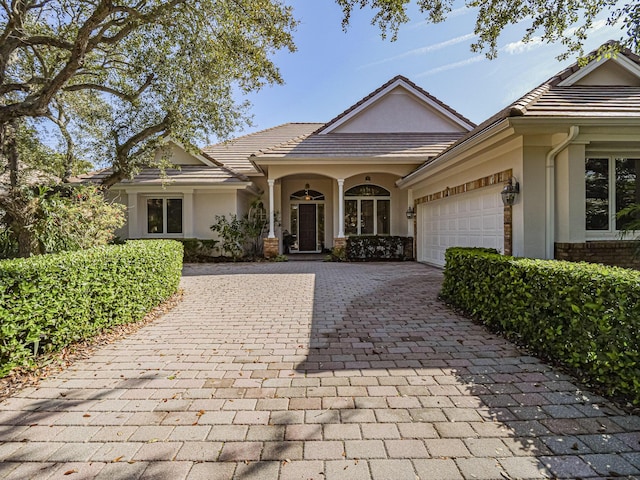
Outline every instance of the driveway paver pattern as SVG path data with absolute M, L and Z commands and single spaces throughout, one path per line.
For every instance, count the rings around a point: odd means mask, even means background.
M 0 403 L 0 478 L 13 479 L 277 479 L 453 479 L 640 478 L 640 417 L 630 416 L 598 396 L 578 388 L 572 379 L 448 309 L 437 297 L 442 278 L 441 271 L 416 263 L 350 264 L 313 262 L 186 265 L 182 282 L 186 297 L 174 310 L 125 339 L 101 348 L 96 354 Z

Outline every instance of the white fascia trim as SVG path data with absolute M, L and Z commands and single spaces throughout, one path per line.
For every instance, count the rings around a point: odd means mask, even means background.
M 156 184 L 140 186 L 126 186 L 112 187 L 112 190 L 124 191 L 126 194 L 133 193 L 141 194 L 162 192 L 171 194 L 180 193 L 194 193 L 195 190 L 200 191 L 216 191 L 243 190 L 245 189 L 250 190 L 255 188 L 252 182 L 243 182 L 230 185 L 191 184 L 187 186 L 173 185 L 166 185 Z
M 320 164 L 327 165 L 388 165 L 392 163 L 395 165 L 420 165 L 425 162 L 425 159 L 431 157 L 428 155 L 412 158 L 388 156 L 390 157 L 334 157 L 330 158 L 322 157 L 307 157 L 303 159 L 297 158 L 295 160 L 287 159 L 284 161 L 280 159 L 276 159 L 265 161 L 263 165 L 280 166 L 300 166 L 303 170 L 305 166 L 311 165 L 311 166 Z
M 502 119 L 502 120 L 485 129 L 485 130 L 466 140 L 444 153 L 433 161 L 417 169 L 413 172 L 396 182 L 396 185 L 400 188 L 405 188 L 410 187 L 415 184 L 424 179 L 429 172 L 451 158 L 461 154 L 493 136 L 506 130 L 511 127 L 509 119 Z
M 342 125 L 347 122 L 394 89 L 401 86 L 425 103 L 443 115 L 450 120 L 470 131 L 475 127 L 463 121 L 443 107 L 412 87 L 400 78 L 374 96 L 347 114 L 325 130 L 321 131 L 319 135 L 328 134 Z
M 558 86 L 563 87 L 572 86 L 578 81 L 583 78 L 608 61 L 613 61 L 640 79 L 640 66 L 626 57 L 622 54 L 618 54 L 618 56 L 602 60 L 597 60 L 593 61 L 570 76 L 559 83 Z

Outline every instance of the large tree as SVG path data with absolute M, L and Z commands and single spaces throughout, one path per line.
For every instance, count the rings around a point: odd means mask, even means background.
M 235 104 L 232 98 L 233 89 L 252 90 L 268 83 L 281 81 L 277 68 L 270 60 L 271 53 L 280 48 L 294 49 L 291 34 L 295 24 L 289 8 L 273 0 L 0 0 L 0 131 L 5 153 L 11 150 L 10 138 L 18 129 L 11 124 L 25 119 L 48 118 L 60 128 L 68 146 L 75 144 L 70 132 L 81 124 L 93 126 L 103 145 L 101 159 L 105 163 L 111 162 L 120 176 L 130 174 L 127 160 L 149 150 L 147 143 L 169 134 L 186 141 L 211 133 L 224 136 L 245 120 L 243 105 Z
M 0 192 L 0 210 L 4 199 L 15 200 L 24 184 L 20 177 L 26 163 L 20 157 L 20 132 L 29 131 L 36 122 L 49 121 L 58 128 L 63 148 L 63 168 L 59 169 L 63 178 L 72 173 L 78 157 L 92 158 L 113 169 L 105 183 L 107 188 L 154 161 L 154 155 L 163 138 L 171 136 L 188 146 L 211 134 L 224 137 L 248 120 L 246 104 L 234 102 L 234 91 L 253 91 L 268 83 L 281 83 L 281 77 L 271 58 L 272 53 L 282 48 L 294 50 L 292 34 L 296 24 L 290 9 L 277 0 L 0 0 L 0 166 L 9 172 L 4 193 Z M 11 221 L 19 231 L 19 211 L 14 211 Z
M 484 51 L 489 58 L 494 58 L 498 52 L 498 39 L 504 29 L 509 25 L 516 25 L 524 29 L 522 38 L 525 43 L 536 37 L 543 42 L 564 44 L 566 48 L 563 58 L 576 53 L 580 56 L 584 56 L 583 45 L 589 31 L 600 16 L 605 15 L 608 24 L 618 26 L 621 32 L 618 41 L 604 47 L 600 54 L 611 54 L 623 46 L 640 54 L 640 3 L 609 0 L 466 0 L 466 7 L 477 10 L 475 33 L 478 39 L 472 46 L 473 51 Z M 371 23 L 379 27 L 384 38 L 390 33 L 394 39 L 397 35 L 399 26 L 409 21 L 408 8 L 413 2 L 409 0 L 335 0 L 344 9 L 343 28 L 348 26 L 353 9 L 370 7 L 374 13 Z M 415 0 L 415 4 L 428 21 L 435 23 L 444 21 L 452 8 L 455 0 Z

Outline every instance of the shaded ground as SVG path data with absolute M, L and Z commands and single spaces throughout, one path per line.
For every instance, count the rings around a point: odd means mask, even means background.
M 39 388 L 29 388 L 0 403 L 0 478 L 134 478 L 173 479 L 255 478 L 308 479 L 582 478 L 633 477 L 640 475 L 640 418 L 626 415 L 597 396 L 579 390 L 570 379 L 446 308 L 436 297 L 441 281 L 440 271 L 414 263 L 352 264 L 292 262 L 286 263 L 190 265 L 184 269 L 185 299 L 176 309 L 122 341 L 101 348 L 94 356 L 43 382 Z

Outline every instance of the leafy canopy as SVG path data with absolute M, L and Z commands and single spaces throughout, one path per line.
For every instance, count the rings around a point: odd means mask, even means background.
M 248 121 L 246 104 L 234 102 L 234 91 L 246 92 L 283 80 L 269 57 L 279 49 L 294 49 L 292 33 L 296 25 L 290 9 L 277 0 L 125 0 L 116 3 L 111 0 L 15 0 L 0 2 L 0 127 L 13 120 L 27 118 L 47 118 L 59 127 L 68 147 L 80 151 L 83 157 L 100 159 L 101 163 L 113 166 L 114 176 L 106 181 L 108 186 L 134 173 L 137 168 L 150 162 L 161 138 L 169 135 L 188 145 L 213 134 L 221 138 Z
M 607 24 L 618 26 L 622 32 L 617 42 L 605 46 L 599 53 L 604 55 L 615 53 L 621 46 L 640 53 L 640 3 L 611 0 L 570 0 L 560 1 L 538 0 L 466 0 L 466 7 L 478 10 L 475 27 L 477 40 L 472 46 L 472 50 L 477 52 L 484 51 L 488 58 L 495 58 L 498 53 L 498 39 L 503 30 L 511 24 L 524 29 L 522 40 L 526 43 L 539 36 L 539 41 L 550 43 L 561 43 L 567 48 L 561 59 L 575 53 L 584 56 L 583 45 L 589 31 L 594 25 L 600 15 L 605 13 Z M 407 11 L 412 0 L 335 0 L 343 10 L 343 28 L 347 28 L 354 8 L 370 7 L 374 13 L 371 23 L 379 27 L 384 38 L 390 33 L 395 40 L 399 27 L 410 20 Z M 414 0 L 420 11 L 432 24 L 444 21 L 452 8 L 455 0 Z

